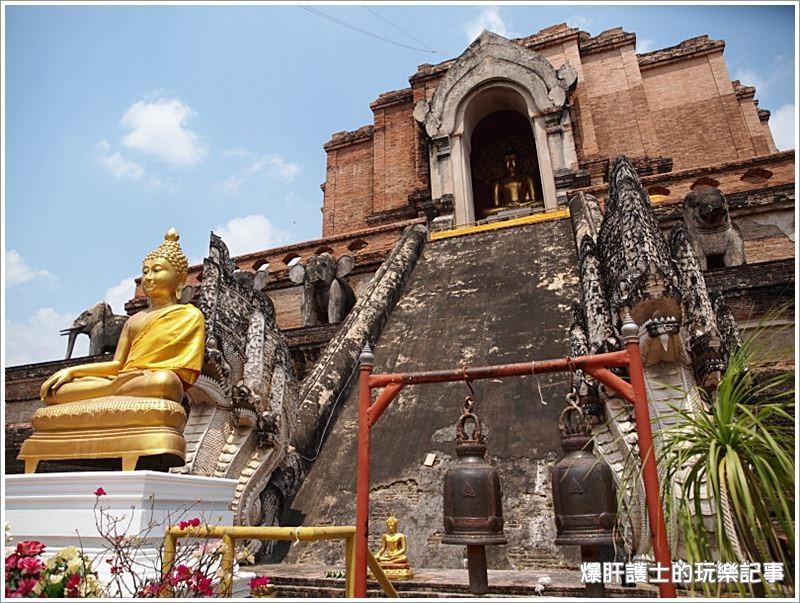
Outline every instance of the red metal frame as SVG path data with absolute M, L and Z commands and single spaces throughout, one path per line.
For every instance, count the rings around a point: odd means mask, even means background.
M 606 386 L 620 394 L 634 405 L 646 500 L 654 554 L 656 562 L 668 568 L 671 563 L 665 522 L 660 499 L 658 478 L 638 335 L 625 336 L 625 350 L 609 353 L 551 360 L 426 372 L 372 375 L 374 358 L 362 356 L 360 366 L 357 473 L 356 493 L 355 582 L 355 597 L 364 598 L 367 592 L 367 565 L 370 475 L 370 431 L 381 415 L 406 385 L 474 380 L 580 370 L 584 370 Z M 659 584 L 660 597 L 676 598 L 675 584 L 669 582 Z M 630 383 L 613 374 L 608 368 L 628 367 Z M 371 399 L 372 389 L 384 388 L 372 404 Z

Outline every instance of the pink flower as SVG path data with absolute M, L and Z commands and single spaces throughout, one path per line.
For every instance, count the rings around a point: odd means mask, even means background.
M 33 589 L 40 580 L 37 578 L 29 578 L 27 579 L 21 580 L 14 595 L 18 597 L 24 597 L 33 591 Z
M 202 597 L 209 597 L 213 596 L 213 592 L 212 581 L 210 578 L 203 576 L 197 571 L 195 577 L 196 582 L 195 587 L 196 592 Z
M 250 580 L 250 588 L 251 590 L 265 587 L 271 584 L 269 577 L 265 576 L 258 576 Z
M 189 527 L 198 527 L 202 524 L 199 518 L 193 518 L 186 521 L 181 521 L 179 524 L 179 529 L 185 529 Z
M 95 496 L 102 496 L 107 494 L 105 490 L 101 487 L 97 487 L 99 488 L 94 492 Z
M 79 592 L 79 588 L 81 581 L 81 576 L 78 574 L 72 574 L 68 579 L 64 587 L 64 592 L 67 597 L 78 597 L 80 593 Z
M 171 584 L 175 584 L 189 580 L 191 576 L 191 571 L 189 567 L 183 564 L 181 564 L 176 566 L 173 570 L 174 574 L 171 580 Z
M 5 568 L 7 573 L 13 570 L 17 567 L 17 563 L 20 558 L 16 552 L 8 556 L 5 560 Z
M 21 557 L 17 563 L 17 567 L 23 575 L 27 574 L 36 575 L 44 568 L 44 565 L 38 557 Z
M 38 541 L 25 541 L 17 543 L 16 552 L 22 556 L 34 556 L 42 554 L 45 549 L 45 545 Z

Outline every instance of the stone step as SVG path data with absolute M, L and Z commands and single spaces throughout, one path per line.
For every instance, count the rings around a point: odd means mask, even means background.
M 276 576 L 272 574 L 271 579 L 275 585 L 280 597 L 317 597 L 340 598 L 344 597 L 344 580 L 332 578 Z M 401 598 L 405 597 L 422 598 L 474 598 L 466 584 L 425 582 L 410 580 L 393 582 L 394 586 Z M 500 598 L 529 597 L 538 595 L 534 585 L 506 585 L 500 584 L 492 585 L 490 580 L 490 590 L 486 596 Z M 571 585 L 558 584 L 549 586 L 542 594 L 546 596 L 577 597 L 586 597 L 585 589 L 581 584 Z M 611 586 L 607 589 L 609 597 L 652 597 L 654 593 L 652 588 L 625 588 L 618 586 Z M 368 597 L 386 597 L 377 584 L 370 581 L 368 588 Z

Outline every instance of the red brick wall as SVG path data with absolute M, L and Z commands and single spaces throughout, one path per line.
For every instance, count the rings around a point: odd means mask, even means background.
M 359 230 L 366 228 L 366 218 L 373 210 L 373 143 L 371 135 L 347 145 L 338 146 L 328 150 L 328 161 L 324 193 L 323 216 L 323 237 Z
M 652 67 L 642 71 L 642 77 L 658 139 L 660 155 L 673 158 L 673 169 L 678 170 L 685 168 L 739 159 L 754 155 L 753 144 L 722 58 L 722 51 L 710 54 Z
M 633 156 L 641 156 L 646 154 L 645 143 L 652 148 L 652 128 L 640 128 L 640 118 L 648 118 L 645 112 L 646 102 L 640 81 L 632 87 L 631 82 L 640 79 L 632 45 L 581 57 L 584 78 L 583 87 L 585 103 L 590 107 L 597 148 L 600 155 L 612 157 L 622 154 Z M 592 155 L 585 147 L 582 156 Z M 643 134 L 648 134 L 646 142 Z
M 419 187 L 417 163 L 420 159 L 416 152 L 418 144 L 418 126 L 413 116 L 414 103 L 412 93 L 409 89 L 400 102 L 394 102 L 386 104 L 376 103 L 372 105 L 374 117 L 373 152 L 374 161 L 373 168 L 373 212 L 382 212 L 403 207 L 408 204 L 408 196 Z

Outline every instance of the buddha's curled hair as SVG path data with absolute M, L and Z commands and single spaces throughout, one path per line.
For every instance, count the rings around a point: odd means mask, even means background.
M 186 274 L 188 270 L 188 261 L 178 242 L 180 237 L 175 228 L 170 228 L 164 237 L 164 241 L 157 248 L 146 255 L 144 259 L 145 261 L 159 258 L 163 258 L 169 261 L 176 270 L 181 274 Z

